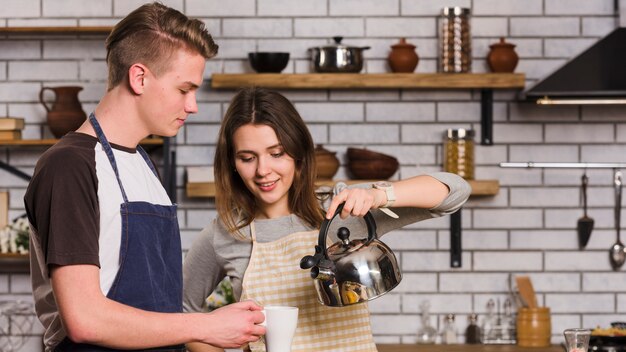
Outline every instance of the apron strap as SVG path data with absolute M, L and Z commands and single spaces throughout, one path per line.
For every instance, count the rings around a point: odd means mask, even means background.
M 128 199 L 120 178 L 118 169 L 116 163 L 112 148 L 98 122 L 95 117 L 94 113 L 92 112 L 89 117 L 89 120 L 106 154 L 114 171 L 119 186 L 125 203 L 127 203 Z
M 159 177 L 159 176 L 154 165 L 152 161 L 149 157 L 146 151 L 139 145 L 137 146 L 137 150 L 143 158 L 151 170 L 155 175 L 158 179 Z
M 256 237 L 256 232 L 255 228 L 254 221 L 251 221 L 250 225 L 249 225 L 250 227 L 252 242 L 257 242 Z

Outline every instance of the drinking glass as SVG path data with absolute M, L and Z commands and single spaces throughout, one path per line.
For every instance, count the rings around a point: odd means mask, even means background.
M 591 330 L 587 329 L 581 329 L 577 328 L 575 329 L 566 329 L 564 332 L 566 346 L 567 352 L 588 352 Z

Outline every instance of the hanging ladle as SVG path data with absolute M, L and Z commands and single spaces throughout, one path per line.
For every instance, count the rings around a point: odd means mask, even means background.
M 585 172 L 582 177 L 582 184 L 581 195 L 583 203 L 583 209 L 584 213 L 582 217 L 578 219 L 577 228 L 579 247 L 581 250 L 585 248 L 590 238 L 594 225 L 594 219 L 587 215 L 587 195 L 588 177 Z
M 620 239 L 620 231 L 621 209 L 622 187 L 622 176 L 620 171 L 616 171 L 614 176 L 615 196 L 615 225 L 616 229 L 617 237 L 616 243 L 611 247 L 610 251 L 610 263 L 614 271 L 622 267 L 626 259 L 626 247 L 622 243 Z

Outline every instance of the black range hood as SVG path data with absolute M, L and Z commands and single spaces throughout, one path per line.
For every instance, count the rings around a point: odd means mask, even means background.
M 522 94 L 529 100 L 535 101 L 539 104 L 626 104 L 626 27 L 619 27 L 588 49 L 542 80 L 538 82 Z

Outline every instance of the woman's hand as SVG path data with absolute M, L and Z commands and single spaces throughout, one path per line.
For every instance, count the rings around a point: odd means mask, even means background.
M 332 198 L 330 205 L 326 214 L 326 219 L 331 219 L 334 215 L 337 208 L 341 203 L 345 203 L 341 212 L 340 217 L 344 219 L 351 215 L 361 217 L 365 215 L 369 210 L 377 208 L 387 203 L 386 193 L 382 190 L 372 188 L 368 189 L 360 188 L 347 188 Z

